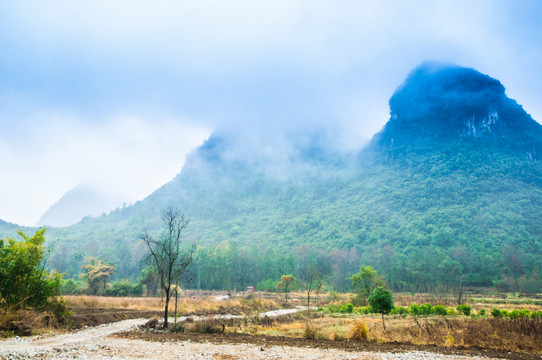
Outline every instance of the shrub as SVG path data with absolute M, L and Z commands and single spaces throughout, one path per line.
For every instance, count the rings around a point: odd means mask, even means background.
M 442 305 L 437 305 L 433 307 L 433 312 L 437 315 L 443 316 L 447 315 L 447 309 Z
M 359 309 L 359 313 L 363 315 L 366 315 L 370 313 L 370 311 L 369 307 L 362 307 Z
M 421 315 L 426 316 L 431 315 L 433 311 L 433 308 L 431 304 L 422 304 L 420 307 L 420 309 Z
M 451 316 L 454 315 L 455 315 L 455 309 L 451 307 L 447 309 L 447 315 Z
M 304 334 L 304 338 L 307 339 L 316 339 L 318 336 L 318 329 L 317 329 L 313 326 L 309 324 L 306 324 Z
M 471 306 L 463 304 L 457 306 L 457 310 L 461 313 L 462 313 L 467 316 L 470 315 L 471 311 Z
M 345 336 L 337 331 L 335 331 L 332 335 L 332 336 L 331 340 L 336 341 L 344 341 L 346 340 Z
M 521 315 L 520 311 L 516 309 L 512 311 L 508 314 L 508 315 L 510 319 L 516 319 L 520 317 Z
M 408 308 L 404 307 L 394 307 L 391 312 L 391 314 L 399 315 L 403 315 L 404 316 L 408 314 Z
M 421 315 L 421 311 L 420 306 L 415 303 L 412 303 L 410 307 L 410 314 L 414 316 L 418 316 Z
M 205 319 L 207 320 L 198 321 L 194 322 L 192 326 L 192 330 L 199 333 L 215 334 L 220 333 L 224 333 L 225 329 L 225 324 L 215 319 Z
M 44 270 L 44 264 L 46 253 L 44 246 L 46 229 L 42 228 L 36 231 L 31 238 L 18 229 L 17 233 L 22 240 L 18 240 L 8 237 L 0 240 L 0 292 L 1 296 L 0 305 L 16 308 L 27 306 L 38 308 L 44 308 L 50 303 L 50 299 L 57 297 L 60 293 L 61 275 L 55 272 L 48 272 Z
M 350 329 L 349 338 L 349 340 L 356 341 L 366 340 L 368 337 L 368 330 L 365 324 L 362 320 L 356 320 Z
M 478 315 L 483 316 L 485 316 L 486 312 L 487 311 L 483 308 L 478 311 Z
M 542 319 L 542 311 L 534 311 L 532 312 L 531 313 L 531 319 Z

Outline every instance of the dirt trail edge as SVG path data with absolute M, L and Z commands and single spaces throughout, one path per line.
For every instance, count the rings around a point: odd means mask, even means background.
M 31 359 L 207 359 L 296 359 L 300 360 L 317 359 L 365 359 L 369 360 L 398 359 L 406 360 L 417 359 L 433 359 L 452 360 L 509 358 L 514 359 L 533 359 L 529 355 L 505 353 L 483 350 L 475 351 L 455 349 L 443 349 L 403 344 L 384 344 L 368 343 L 360 344 L 315 340 L 264 337 L 239 334 L 223 335 L 168 333 L 146 333 L 139 330 L 138 326 L 145 323 L 149 319 L 131 319 L 81 330 L 74 333 L 48 336 L 38 336 L 27 338 L 16 338 L 0 341 L 0 360 Z M 275 316 L 300 310 L 290 309 L 261 314 L 265 316 Z
M 79 343 L 91 342 L 98 339 L 103 338 L 115 333 L 130 331 L 132 329 L 145 323 L 148 319 L 139 318 L 141 319 L 131 319 L 113 323 L 98 326 L 81 330 L 74 333 L 65 334 L 50 336 L 35 336 L 27 338 L 22 338 L 16 337 L 11 339 L 0 341 L 0 359 L 30 358 L 46 354 L 53 350 L 61 349 L 65 347 Z

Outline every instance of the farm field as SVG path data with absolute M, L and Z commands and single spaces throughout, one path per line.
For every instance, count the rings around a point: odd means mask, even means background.
M 272 358 L 276 350 L 265 352 L 275 347 L 288 348 L 292 358 L 303 358 L 303 348 L 308 356 L 338 356 L 344 358 L 392 358 L 390 354 L 405 354 L 417 358 L 422 355 L 413 352 L 427 352 L 438 356 L 527 359 L 539 359 L 542 354 L 542 319 L 529 317 L 493 317 L 489 309 L 523 310 L 528 309 L 531 315 L 542 309 L 540 299 L 505 295 L 469 294 L 466 300 L 471 312 L 469 317 L 456 310 L 450 315 L 394 314 L 385 316 L 385 330 L 380 314 L 362 314 L 364 307 L 353 307 L 349 313 L 346 305 L 353 294 L 321 294 L 317 303 L 311 299 L 311 307 L 318 304 L 318 310 L 303 311 L 275 317 L 258 316 L 270 310 L 306 306 L 305 293 L 291 293 L 286 304 L 283 294 L 257 292 L 252 295 L 241 294 L 222 301 L 225 292 L 184 292 L 177 305 L 179 320 L 176 325 L 172 318 L 170 331 L 161 329 L 159 323 L 147 320 L 151 318 L 161 319 L 163 304 L 160 298 L 125 298 L 78 296 L 65 296 L 71 315 L 65 324 L 50 320 L 48 324 L 39 321 L 31 331 L 38 337 L 14 339 L 13 334 L 2 333 L 10 338 L 3 340 L 5 352 L 0 353 L 1 359 L 17 354 L 38 358 L 50 350 L 39 341 L 71 335 L 69 343 L 59 342 L 57 348 L 91 357 L 99 354 L 91 349 L 90 343 L 111 343 L 111 349 L 131 343 L 130 348 L 153 349 L 149 343 L 171 344 L 172 349 L 188 343 L 206 353 L 224 356 L 200 358 L 237 358 L 232 348 L 239 347 L 237 352 L 246 354 L 254 346 L 261 348 L 261 358 Z M 451 312 L 454 299 L 423 294 L 395 294 L 396 309 L 411 309 L 413 304 L 442 305 Z M 97 329 L 90 338 L 78 334 L 76 329 Z M 128 324 L 107 332 L 108 323 L 123 324 Z M 21 321 L 41 318 L 27 314 Z M 173 301 L 169 309 L 175 309 Z M 34 348 L 28 345 L 36 341 Z M 17 343 L 26 339 L 24 345 Z

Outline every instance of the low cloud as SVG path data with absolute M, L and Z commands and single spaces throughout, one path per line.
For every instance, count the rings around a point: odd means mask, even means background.
M 210 133 L 209 129 L 186 120 L 170 118 L 162 119 L 147 119 L 136 117 L 119 117 L 97 125 L 67 116 L 51 115 L 40 117 L 47 120 L 38 125 L 27 129 L 24 136 L 9 143 L 4 140 L 0 145 L 3 155 L 0 159 L 0 166 L 7 175 L 0 177 L 0 198 L 4 199 L 11 206 L 1 208 L 0 218 L 26 225 L 33 225 L 49 206 L 61 198 L 64 193 L 83 182 L 103 190 L 106 193 L 113 193 L 125 202 L 130 203 L 143 198 L 179 173 L 184 163 L 184 155 L 205 140 Z

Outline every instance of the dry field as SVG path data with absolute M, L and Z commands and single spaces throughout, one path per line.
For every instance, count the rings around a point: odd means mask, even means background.
M 224 321 L 219 320 L 200 327 L 192 323 L 183 325 L 187 337 L 197 337 L 199 333 L 208 331 L 230 336 L 254 337 L 255 341 L 264 337 L 280 339 L 296 339 L 306 341 L 326 341 L 334 343 L 338 347 L 358 341 L 374 344 L 399 344 L 419 346 L 435 346 L 445 349 L 469 348 L 474 349 L 493 349 L 542 356 L 542 319 L 515 319 L 457 315 L 449 316 L 386 316 L 386 331 L 379 315 L 342 314 L 313 311 L 288 315 L 273 319 L 257 317 L 258 314 L 272 309 L 306 305 L 306 293 L 289 294 L 287 304 L 283 294 L 256 293 L 248 297 L 244 295 L 224 300 L 215 300 L 225 292 L 184 292 L 178 303 L 178 315 L 204 315 L 221 314 L 246 315 L 243 319 Z M 140 317 L 161 317 L 164 304 L 161 298 L 132 298 L 81 296 L 65 296 L 66 303 L 73 313 L 69 322 L 61 322 L 48 312 L 24 311 L 0 314 L 0 329 L 10 322 L 19 322 L 31 329 L 33 334 L 44 333 L 53 329 L 58 332 L 80 327 Z M 469 295 L 465 300 L 475 310 L 496 308 L 512 310 L 517 309 L 542 310 L 540 299 L 509 296 L 499 296 Z M 412 294 L 395 294 L 395 305 L 407 307 L 412 303 L 454 306 L 454 297 Z M 322 294 L 318 300 L 311 300 L 311 305 L 345 304 L 350 301 L 352 294 Z M 0 331 L 1 336 L 14 336 L 14 332 Z M 171 315 L 174 315 L 174 300 L 170 304 Z M 153 339 L 152 332 L 145 335 Z

